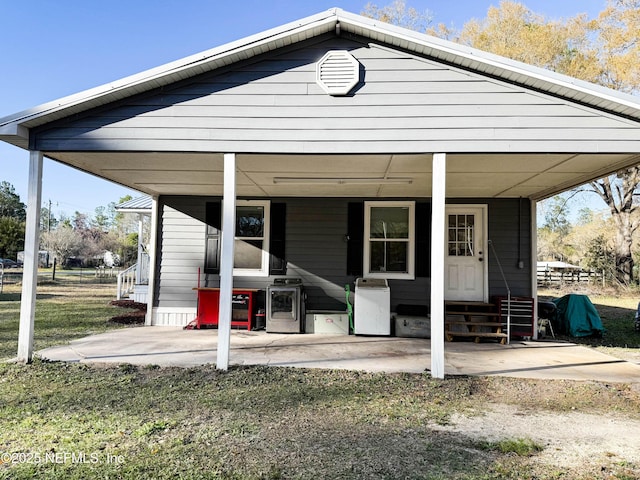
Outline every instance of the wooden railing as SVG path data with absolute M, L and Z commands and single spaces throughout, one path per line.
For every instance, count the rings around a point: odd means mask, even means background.
M 134 288 L 136 284 L 136 276 L 137 272 L 138 264 L 135 264 L 120 272 L 117 277 L 117 300 L 120 300 L 124 297 L 134 292 Z

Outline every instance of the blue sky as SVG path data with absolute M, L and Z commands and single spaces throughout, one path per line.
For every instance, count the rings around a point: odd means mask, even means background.
M 30 0 L 22 2 L 3 0 L 0 9 L 0 29 L 3 39 L 0 43 L 0 118 L 34 106 L 113 81 L 132 74 L 335 7 L 359 14 L 368 1 L 280 0 L 244 0 L 226 1 L 204 0 L 113 0 L 106 2 L 83 0 Z M 114 201 L 127 194 L 138 195 L 134 191 L 45 159 L 43 178 L 43 204 L 51 200 L 53 214 L 58 217 L 63 212 L 70 215 L 77 211 L 93 214 L 95 207 Z M 490 5 L 498 6 L 499 0 L 407 0 L 407 5 L 421 11 L 430 10 L 434 23 L 442 23 L 459 28 L 470 18 L 484 18 Z M 24 202 L 27 196 L 28 153 L 0 141 L 0 181 L 10 181 Z M 531 0 L 522 2 L 532 10 L 552 18 L 565 18 L 583 12 L 594 18 L 605 6 L 607 0 Z M 393 0 L 372 2 L 382 7 Z

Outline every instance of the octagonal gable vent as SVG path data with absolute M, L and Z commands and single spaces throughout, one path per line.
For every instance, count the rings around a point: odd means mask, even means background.
M 323 89 L 327 93 L 334 96 L 347 95 L 359 81 L 360 64 L 348 51 L 334 50 L 327 52 L 317 64 L 317 82 Z

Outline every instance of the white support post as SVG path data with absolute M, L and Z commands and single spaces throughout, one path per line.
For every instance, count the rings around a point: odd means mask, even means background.
M 39 259 L 39 230 L 42 190 L 43 153 L 39 151 L 30 151 L 28 186 L 27 211 L 23 267 L 23 278 L 20 315 L 17 361 L 31 364 L 33 354 L 34 325 L 38 267 Z
M 531 262 L 531 287 L 533 302 L 533 338 L 537 340 L 538 338 L 538 305 L 537 282 L 537 203 L 535 200 L 531 200 L 530 226 L 531 244 L 530 256 Z
M 436 152 L 433 156 L 432 169 L 432 231 L 431 254 L 431 377 L 444 379 L 444 323 L 445 319 L 444 306 L 444 285 L 445 233 L 446 171 L 446 154 Z
M 149 266 L 149 272 L 147 298 L 147 312 L 145 318 L 145 325 L 149 326 L 153 324 L 154 307 L 155 297 L 156 273 L 156 262 L 158 235 L 157 229 L 159 224 L 158 219 L 159 212 L 158 207 L 158 197 L 154 196 L 152 199 L 151 220 L 150 231 Z
M 142 261 L 143 247 L 142 249 L 143 241 L 143 214 L 139 213 L 138 216 L 138 234 L 137 257 L 137 263 L 135 283 L 137 285 L 141 284 L 142 265 Z
M 216 368 L 220 370 L 228 370 L 229 363 L 230 335 L 232 312 L 233 276 L 236 204 L 236 161 L 235 154 L 224 154 L 224 174 L 221 259 L 220 272 L 219 323 L 218 321 L 218 343 Z

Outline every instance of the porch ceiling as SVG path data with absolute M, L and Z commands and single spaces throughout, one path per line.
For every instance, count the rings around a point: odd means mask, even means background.
M 318 197 L 431 197 L 431 154 L 371 155 L 297 155 L 237 154 L 237 195 L 245 197 L 282 197 L 295 196 Z M 541 199 L 640 162 L 639 154 L 448 154 L 447 159 L 447 197 L 477 197 L 490 198 L 523 197 Z M 47 157 L 151 195 L 222 195 L 223 183 L 223 155 L 218 153 L 126 152 L 44 152 Z

